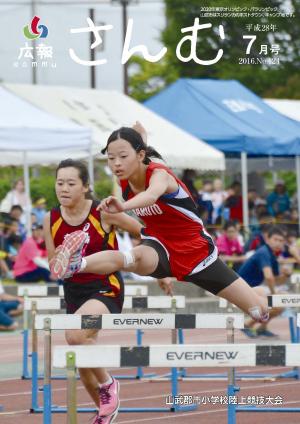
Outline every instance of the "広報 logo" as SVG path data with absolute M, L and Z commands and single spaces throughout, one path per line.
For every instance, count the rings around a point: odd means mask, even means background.
M 25 37 L 31 40 L 39 38 L 46 38 L 48 34 L 48 30 L 47 26 L 43 25 L 38 25 L 40 20 L 39 16 L 34 16 L 34 17 L 29 25 L 24 26 L 23 31 Z

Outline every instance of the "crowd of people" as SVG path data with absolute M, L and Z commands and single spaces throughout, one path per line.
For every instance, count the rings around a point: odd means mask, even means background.
M 245 234 L 242 227 L 243 219 L 243 209 L 241 189 L 241 184 L 235 180 L 226 191 L 220 178 L 203 181 L 201 191 L 196 189 L 194 183 L 195 173 L 191 170 L 185 170 L 182 179 L 192 195 L 200 211 L 204 223 L 215 240 L 221 258 L 237 271 L 245 261 L 248 254 L 264 244 L 267 231 L 275 225 L 280 225 L 285 241 L 283 251 L 277 254 L 283 259 L 293 257 L 298 264 L 300 255 L 298 251 L 299 239 L 298 211 L 287 193 L 284 182 L 279 179 L 271 193 L 264 198 L 258 195 L 255 189 L 249 189 L 248 196 L 250 227 L 250 234 Z M 0 203 L 0 267 L 1 277 L 5 279 L 14 279 L 19 282 L 53 281 L 50 274 L 42 227 L 44 218 L 47 212 L 46 198 L 39 197 L 32 202 L 25 195 L 23 180 L 19 179 L 14 185 L 13 189 L 7 193 Z M 26 208 L 30 208 L 32 229 L 30 238 L 26 236 L 25 215 Z
M 260 276 L 253 280 L 253 275 L 247 276 L 247 268 L 251 255 L 258 252 L 258 256 L 269 260 L 268 265 L 272 272 L 272 278 L 276 279 L 280 275 L 288 275 L 291 269 L 300 265 L 300 245 L 298 219 L 298 211 L 293 206 L 293 202 L 288 195 L 283 181 L 277 181 L 273 191 L 264 198 L 258 195 L 255 189 L 249 189 L 248 197 L 250 220 L 250 234 L 244 234 L 242 225 L 243 213 L 241 186 L 239 182 L 234 181 L 229 188 L 225 190 L 221 179 L 203 181 L 202 189 L 198 191 L 194 184 L 195 171 L 185 170 L 182 179 L 190 191 L 200 211 L 202 218 L 214 240 L 221 259 L 235 271 L 251 284 L 258 279 L 268 281 L 264 272 Z M 43 221 L 47 211 L 46 199 L 41 197 L 33 200 L 26 198 L 23 181 L 19 179 L 0 203 L 1 222 L 0 241 L 0 270 L 2 279 L 14 280 L 19 283 L 36 282 L 40 281 L 49 282 L 55 281 L 50 272 L 43 232 Z M 276 230 L 280 232 L 282 238 L 282 244 L 276 249 L 267 249 L 269 233 Z M 25 211 L 29 206 L 31 215 L 31 234 L 27 237 L 25 222 Z M 249 337 L 254 334 L 252 330 L 248 332 Z
M 46 213 L 46 199 L 41 197 L 34 200 L 32 206 L 31 200 L 27 198 L 24 192 L 24 184 L 22 180 L 18 180 L 14 187 L 5 197 L 0 204 L 0 265 L 1 277 L 5 279 L 14 279 L 20 282 L 52 281 L 50 275 L 49 268 L 43 234 L 43 220 Z M 28 237 L 26 226 L 26 210 L 29 210 L 31 214 L 31 235 Z

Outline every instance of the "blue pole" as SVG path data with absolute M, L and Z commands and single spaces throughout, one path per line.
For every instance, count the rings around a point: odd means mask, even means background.
M 178 393 L 178 379 L 177 368 L 173 367 L 171 369 L 171 391 L 173 403 L 173 407 L 171 408 L 175 413 L 178 408 L 176 401 Z
M 51 403 L 52 405 L 51 398 L 51 384 L 47 384 L 43 386 L 43 399 L 44 403 L 43 418 L 43 424 L 51 424 Z
M 22 373 L 22 377 L 23 379 L 27 379 L 31 377 L 29 376 L 28 363 L 28 329 L 24 329 L 23 332 L 23 359 L 22 363 L 23 363 L 22 369 L 23 367 Z
M 184 343 L 184 334 L 183 329 L 179 328 L 177 332 L 178 336 L 178 343 L 183 345 Z M 186 377 L 187 376 L 186 369 L 184 368 L 180 368 L 180 373 L 179 373 L 182 378 Z
M 31 390 L 32 395 L 31 406 L 31 410 L 34 412 L 39 407 L 38 404 L 38 356 L 37 352 L 32 352 L 31 358 L 32 368 L 32 392 Z
M 294 324 L 294 318 L 295 317 L 291 316 L 289 318 L 289 325 L 290 333 L 291 343 L 296 343 L 295 327 Z
M 143 332 L 142 330 L 138 329 L 136 333 L 137 341 L 137 346 L 142 346 L 142 342 Z M 138 367 L 137 368 L 137 373 L 136 378 L 139 379 L 143 378 L 144 374 L 143 372 L 143 368 L 140 366 Z
M 228 401 L 227 416 L 228 422 L 226 423 L 231 424 L 236 424 L 236 406 L 234 400 L 233 402 L 229 402 L 232 397 L 232 401 L 235 394 L 235 392 L 239 390 L 233 385 L 228 385 L 227 391 Z

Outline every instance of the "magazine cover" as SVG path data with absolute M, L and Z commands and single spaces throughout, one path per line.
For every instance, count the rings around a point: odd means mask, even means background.
M 284 423 L 300 423 L 300 97 L 300 0 L 239 1 L 219 0 L 0 0 L 0 423 L 85 424 L 177 422 L 215 424 Z

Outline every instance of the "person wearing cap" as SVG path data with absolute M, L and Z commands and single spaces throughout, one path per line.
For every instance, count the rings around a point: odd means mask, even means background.
M 32 236 L 27 238 L 22 245 L 17 256 L 16 257 L 13 272 L 16 281 L 23 283 L 43 281 L 49 282 L 53 281 L 50 274 L 48 262 L 46 258 L 46 250 L 42 246 L 44 241 L 43 236 L 43 226 L 38 224 L 32 224 Z
M 283 213 L 290 210 L 290 199 L 287 193 L 286 192 L 286 188 L 285 184 L 283 180 L 278 180 L 276 184 L 273 192 L 268 195 L 267 200 L 267 204 L 268 212 L 273 216 L 275 216 L 280 213 Z
M 46 199 L 43 197 L 39 197 L 41 198 L 37 198 L 34 203 L 34 207 L 32 208 L 31 213 L 36 216 L 36 221 L 39 225 L 43 225 L 44 218 L 47 212 L 46 209 Z

